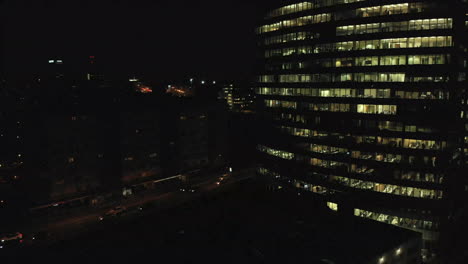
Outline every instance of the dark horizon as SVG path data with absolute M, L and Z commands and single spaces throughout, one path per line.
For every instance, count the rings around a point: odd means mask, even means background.
M 225 1 L 221 3 L 213 1 L 203 1 L 202 3 L 133 1 L 104 1 L 95 2 L 91 1 L 78 1 L 65 4 L 58 1 L 44 1 L 40 4 L 17 1 L 5 1 L 3 12 L 3 38 L 4 68 L 6 73 L 16 75 L 32 74 L 40 72 L 49 59 L 59 59 L 76 64 L 67 66 L 77 71 L 81 68 L 79 61 L 84 61 L 90 56 L 94 56 L 101 65 L 103 72 L 122 74 L 142 74 L 157 79 L 173 79 L 197 76 L 223 80 L 230 79 L 248 79 L 254 70 L 256 46 L 254 29 L 259 17 L 265 7 L 250 1 Z

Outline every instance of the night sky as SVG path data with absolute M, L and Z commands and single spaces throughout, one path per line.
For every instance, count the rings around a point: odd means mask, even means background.
M 248 76 L 254 70 L 256 43 L 254 29 L 265 8 L 261 1 L 241 0 L 168 1 L 122 0 L 79 0 L 41 1 L 7 0 L 2 7 L 4 64 L 6 72 L 15 73 L 38 72 L 49 58 L 62 58 L 79 70 L 78 62 L 93 54 L 107 72 L 144 74 L 156 79 L 180 78 L 195 75 L 224 79 L 238 79 Z

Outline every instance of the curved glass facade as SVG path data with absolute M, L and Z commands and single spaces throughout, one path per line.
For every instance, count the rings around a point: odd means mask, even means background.
M 268 13 L 256 31 L 264 68 L 257 75 L 256 90 L 262 127 L 258 151 L 260 163 L 258 173 L 283 180 L 298 188 L 317 194 L 333 210 L 422 232 L 428 248 L 438 239 L 453 191 L 451 185 L 455 179 L 468 192 L 468 181 L 451 170 L 453 164 L 467 164 L 462 152 L 468 153 L 468 122 L 466 88 L 466 41 L 468 14 L 464 1 L 452 1 L 458 8 L 435 1 L 414 1 L 317 0 L 304 2 L 291 2 Z M 455 162 L 455 156 L 461 157 L 462 162 Z

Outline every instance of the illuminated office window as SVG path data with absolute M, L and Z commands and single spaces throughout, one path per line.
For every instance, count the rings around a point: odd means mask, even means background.
M 357 107 L 357 113 L 374 114 L 397 115 L 396 114 L 397 110 L 397 106 L 395 105 L 374 105 L 358 104 Z
M 289 152 L 278 150 L 261 145 L 258 145 L 257 149 L 262 152 L 266 153 L 266 154 L 278 157 L 284 159 L 291 160 L 294 158 L 294 154 Z
M 319 14 L 315 15 L 305 16 L 288 20 L 283 20 L 283 21 L 267 25 L 262 26 L 258 28 L 257 29 L 257 33 L 260 34 L 279 30 L 281 29 L 307 25 L 326 22 L 331 21 L 331 14 L 327 13 L 323 13 L 325 14 Z
M 332 176 L 331 180 L 340 184 L 346 186 L 353 188 L 368 190 L 376 192 L 384 193 L 401 196 L 405 196 L 417 198 L 432 199 L 442 199 L 442 191 L 438 190 L 423 189 L 419 188 L 403 186 L 388 184 L 379 183 L 375 182 L 349 178 L 338 176 Z
M 277 108 L 289 108 L 296 109 L 297 107 L 297 102 L 288 101 L 272 100 L 265 100 L 265 105 L 266 107 Z
M 406 56 L 404 55 L 400 55 L 398 56 L 384 56 L 380 57 L 380 65 L 384 66 L 385 65 L 406 65 Z
M 267 17 L 275 17 L 303 11 L 308 10 L 313 8 L 313 4 L 310 2 L 301 2 L 303 3 L 299 3 L 286 6 L 276 9 L 268 13 Z
M 338 204 L 336 203 L 331 202 L 327 202 L 327 207 L 334 211 L 338 211 Z
M 438 225 L 431 221 L 427 221 L 423 220 L 406 218 L 380 213 L 359 209 L 354 209 L 354 215 L 360 217 L 366 218 L 385 223 L 395 225 L 401 227 L 410 229 L 433 230 L 438 230 Z
M 258 79 L 259 82 L 267 83 L 271 82 L 275 82 L 275 78 L 274 75 L 261 75 L 263 76 L 259 76 Z
M 355 65 L 358 66 L 378 66 L 379 64 L 379 57 L 375 56 L 371 57 L 358 57 L 354 59 L 355 61 Z
M 411 65 L 423 64 L 424 65 L 442 64 L 446 64 L 446 55 L 442 54 L 436 54 L 434 55 L 409 55 L 408 58 L 408 64 Z

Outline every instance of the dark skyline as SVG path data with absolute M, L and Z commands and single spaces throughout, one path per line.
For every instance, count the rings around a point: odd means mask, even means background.
M 156 79 L 180 78 L 192 75 L 223 79 L 234 79 L 248 77 L 254 69 L 256 45 L 254 29 L 262 10 L 260 2 L 244 1 L 163 2 L 137 1 L 101 1 L 69 1 L 65 4 L 60 1 L 43 1 L 39 3 L 31 3 L 24 1 L 6 1 L 2 10 L 4 22 L 4 61 L 6 73 L 38 73 L 49 58 L 62 58 L 67 61 L 82 60 L 93 54 L 106 71 L 116 73 L 144 73 Z

